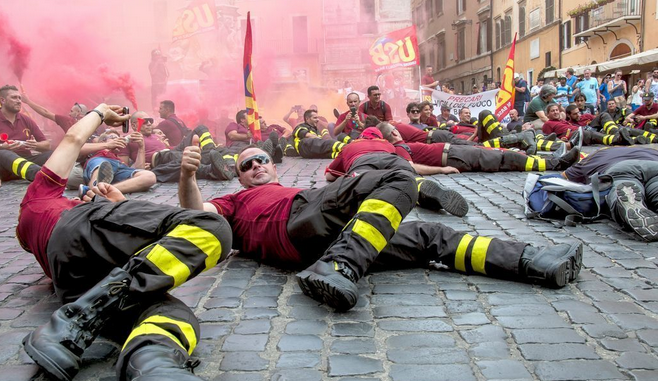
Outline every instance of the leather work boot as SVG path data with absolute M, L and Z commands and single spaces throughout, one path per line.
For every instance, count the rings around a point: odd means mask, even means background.
M 258 142 L 256 143 L 258 147 L 268 154 L 271 158 L 274 158 L 275 152 L 275 144 L 269 139 L 264 140 L 266 141 Z
M 273 159 L 273 163 L 277 164 L 282 163 L 284 152 L 282 148 L 280 147 L 279 142 L 279 136 L 276 131 L 272 131 L 269 135 L 268 139 L 272 142 L 273 149 L 273 153 L 272 157 Z
M 187 352 L 180 349 L 173 348 L 162 345 L 155 344 L 143 346 L 132 353 L 127 361 L 126 369 L 119 376 L 120 381 L 157 381 L 166 380 L 189 381 L 199 381 L 204 379 L 194 376 L 193 370 L 199 363 L 198 359 L 190 358 Z
M 228 163 L 219 152 L 213 150 L 208 153 L 210 160 L 210 166 L 213 179 L 222 180 L 232 180 L 236 173 L 234 168 L 230 165 Z M 203 166 L 198 169 L 201 171 Z
M 607 203 L 611 210 L 612 215 L 615 220 L 626 228 L 632 230 L 644 240 L 650 242 L 658 240 L 658 218 L 656 213 L 646 207 L 643 202 L 643 191 L 635 182 L 623 182 L 618 184 L 611 190 L 607 196 Z
M 577 148 L 573 148 L 560 157 L 556 158 L 553 154 L 551 159 L 548 159 L 548 164 L 547 168 L 551 170 L 564 170 L 568 168 L 579 160 L 580 154 L 579 150 Z
M 449 213 L 456 216 L 461 217 L 465 216 L 468 212 L 469 208 L 467 201 L 456 191 L 448 189 L 433 181 L 429 180 L 423 180 L 419 187 L 419 193 L 418 204 L 422 207 L 436 211 L 443 209 Z
M 582 127 L 579 127 L 577 131 L 574 131 L 568 142 L 570 143 L 571 147 L 576 148 L 578 148 L 580 151 L 583 144 L 583 131 Z
M 520 135 L 521 148 L 525 150 L 528 155 L 535 155 L 537 151 L 537 147 L 535 137 L 535 133 L 529 129 L 518 134 Z
M 103 182 L 104 183 L 111 184 L 114 178 L 114 173 L 113 168 L 111 162 L 104 161 L 99 165 L 97 177 L 96 184 Z
M 558 148 L 554 151 L 552 152 L 551 156 L 556 158 L 560 158 L 561 157 L 567 153 L 567 144 L 563 142 L 559 142 L 558 144 L 559 144 Z
M 567 283 L 576 279 L 581 269 L 582 261 L 583 245 L 578 242 L 571 244 L 561 244 L 543 248 L 537 248 L 530 246 L 526 246 L 521 256 L 519 266 L 520 274 L 524 276 L 529 280 L 540 283 L 548 287 L 557 288 L 563 288 Z
M 353 271 L 342 263 L 334 261 L 330 262 L 324 262 L 319 260 L 303 271 L 296 275 L 298 284 L 304 294 L 339 311 L 346 311 L 352 308 L 357 302 L 359 294 L 356 284 L 357 280 Z
M 79 371 L 82 357 L 84 350 L 89 347 L 107 321 L 123 308 L 126 300 L 131 276 L 123 269 L 115 268 L 103 279 L 74 302 L 66 304 L 55 311 L 48 322 L 26 336 L 23 341 L 24 348 L 28 355 L 52 377 L 62 381 L 70 381 Z
M 557 134 L 553 132 L 544 137 L 544 140 L 551 141 L 556 141 L 557 139 Z

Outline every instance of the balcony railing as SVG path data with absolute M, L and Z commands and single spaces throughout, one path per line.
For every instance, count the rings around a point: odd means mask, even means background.
M 589 28 L 594 28 L 620 18 L 628 16 L 636 16 L 640 17 L 642 9 L 640 0 L 617 0 L 593 9 L 589 11 L 589 17 L 590 23 Z

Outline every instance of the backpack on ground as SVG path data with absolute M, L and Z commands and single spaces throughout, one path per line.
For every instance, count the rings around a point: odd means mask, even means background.
M 535 174 L 528 174 L 523 191 L 525 203 L 525 214 L 528 218 L 551 219 L 563 219 L 566 226 L 575 226 L 579 222 L 589 223 L 604 217 L 608 217 L 608 207 L 606 203 L 606 196 L 611 189 L 613 181 L 612 177 L 608 175 L 601 175 L 597 174 L 591 175 L 591 184 L 582 184 L 569 181 L 563 178 L 560 174 L 556 174 L 540 176 Z

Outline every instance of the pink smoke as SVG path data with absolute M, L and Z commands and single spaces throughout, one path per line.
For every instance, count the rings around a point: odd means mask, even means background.
M 111 90 L 121 90 L 127 100 L 131 102 L 133 110 L 137 111 L 138 109 L 135 93 L 135 82 L 131 77 L 130 73 L 124 73 L 120 74 L 111 72 L 105 64 L 98 69 L 105 85 L 107 85 Z
M 31 48 L 26 44 L 19 40 L 18 38 L 10 28 L 5 15 L 0 12 L 0 45 L 8 46 L 7 53 L 9 59 L 9 63 L 12 70 L 20 83 L 24 73 L 28 66 L 29 62 Z

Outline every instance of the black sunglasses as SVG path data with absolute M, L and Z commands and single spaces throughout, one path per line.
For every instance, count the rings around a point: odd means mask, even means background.
M 152 118 L 140 118 L 143 119 L 143 124 L 152 124 L 154 123 L 154 119 Z
M 78 103 L 76 103 L 78 102 L 74 103 L 74 107 L 78 107 L 81 113 L 82 112 L 83 112 L 82 106 Z
M 414 109 L 409 111 L 411 112 L 409 113 L 420 113 L 420 110 Z
M 267 155 L 263 154 L 259 154 L 248 157 L 240 163 L 239 168 L 240 172 L 246 172 L 253 168 L 253 161 L 257 161 L 260 165 L 268 164 L 270 163 L 270 159 Z

